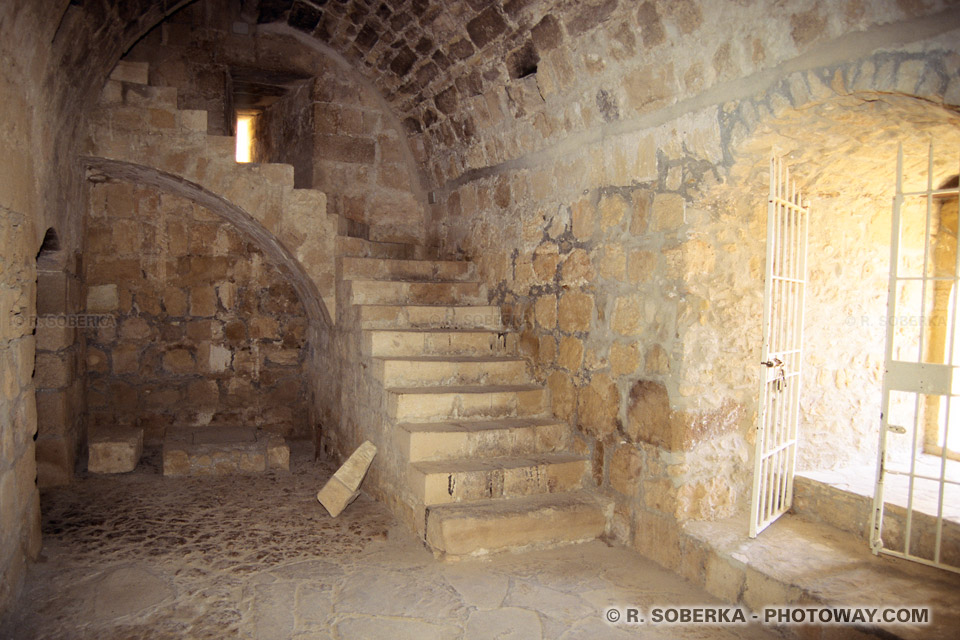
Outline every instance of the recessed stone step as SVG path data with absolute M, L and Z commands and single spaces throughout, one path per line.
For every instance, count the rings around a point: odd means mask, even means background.
M 361 327 L 365 329 L 380 328 L 462 328 L 498 330 L 502 328 L 500 306 L 488 305 L 456 306 L 450 305 L 410 305 L 394 304 L 392 305 L 356 305 Z
M 253 427 L 229 426 L 209 426 L 205 427 L 171 427 L 167 429 L 163 443 L 162 460 L 164 476 L 202 475 L 226 475 L 264 472 L 270 470 L 289 470 L 289 448 L 282 436 Z
M 294 168 L 291 164 L 277 163 L 254 163 L 237 163 L 237 170 L 245 172 L 248 174 L 253 174 L 261 181 L 265 180 L 277 185 L 292 188 L 294 184 Z
M 149 63 L 145 62 L 140 62 L 124 61 L 122 60 L 117 62 L 110 74 L 109 78 L 113 80 L 147 85 L 149 81 Z
M 483 420 L 460 420 L 435 423 L 399 423 L 398 427 L 401 438 L 402 452 L 410 462 L 464 458 L 522 455 L 560 451 L 568 445 L 569 429 L 566 424 L 549 417 L 509 417 Z
M 224 159 L 229 158 L 235 162 L 236 152 L 236 138 L 231 136 L 226 136 L 206 135 L 207 156 Z
M 416 245 L 399 243 L 381 242 L 376 242 L 356 237 L 338 236 L 336 240 L 337 256 L 370 257 L 392 259 L 415 259 L 418 253 Z
M 452 418 L 490 418 L 514 416 L 535 416 L 544 414 L 548 404 L 548 393 L 544 388 L 533 385 L 510 385 L 492 386 L 458 386 L 399 388 L 388 389 L 387 410 L 389 417 L 399 422 L 410 421 L 443 421 Z
M 475 278 L 476 270 L 474 263 L 459 261 L 402 260 L 345 256 L 341 259 L 341 271 L 345 279 L 392 279 L 417 280 L 469 280 Z
M 374 359 L 374 374 L 388 387 L 430 385 L 452 385 L 507 384 L 518 383 L 529 379 L 525 360 L 519 358 L 494 356 L 432 356 L 424 357 L 382 358 Z
M 439 505 L 426 508 L 426 542 L 437 554 L 460 555 L 476 555 L 532 547 L 542 547 L 594 539 L 604 534 L 608 517 L 612 511 L 612 502 L 579 491 L 553 494 L 543 494 L 507 500 L 490 500 L 481 502 Z
M 536 494 L 555 493 L 580 489 L 588 462 L 582 457 L 567 453 L 544 453 L 526 456 L 430 461 L 414 463 L 409 468 L 410 485 L 425 506 L 500 498 L 507 499 Z
M 411 356 L 448 355 L 511 355 L 516 353 L 517 343 L 517 334 L 479 329 L 374 329 L 364 331 L 364 349 L 367 354 L 376 357 Z
M 446 305 L 467 304 L 483 304 L 487 302 L 485 286 L 478 282 L 442 281 L 429 282 L 396 280 L 374 280 L 356 279 L 349 282 L 350 292 L 349 300 L 353 304 L 442 304 Z

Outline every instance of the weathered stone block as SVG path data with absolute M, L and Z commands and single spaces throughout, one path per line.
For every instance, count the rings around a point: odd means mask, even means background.
M 579 371 L 582 362 L 584 350 L 582 341 L 574 337 L 563 337 L 560 342 L 557 363 L 562 367 L 574 372 Z
M 624 431 L 633 442 L 644 442 L 672 450 L 687 450 L 699 443 L 736 430 L 743 416 L 742 407 L 730 401 L 713 411 L 691 412 L 672 410 L 666 386 L 648 379 L 635 382 L 630 392 L 627 413 L 628 418 Z
M 632 444 L 622 444 L 616 448 L 611 459 L 609 475 L 611 488 L 624 495 L 634 497 L 638 495 L 641 481 L 642 458 L 640 453 Z
M 592 295 L 574 291 L 563 294 L 559 301 L 558 320 L 560 329 L 567 332 L 589 331 L 593 314 L 594 301 Z
M 559 371 L 555 371 L 548 376 L 547 383 L 551 393 L 552 410 L 557 417 L 564 420 L 568 420 L 572 418 L 575 409 L 577 405 L 577 391 L 569 374 Z
M 38 430 L 41 437 L 64 433 L 69 422 L 70 415 L 69 408 L 69 395 L 67 389 L 41 389 L 36 392 L 36 405 Z
M 650 229 L 660 231 L 677 229 L 685 223 L 685 200 L 680 194 L 661 193 L 654 196 L 650 220 Z
M 680 562 L 680 533 L 676 521 L 671 517 L 650 512 L 639 508 L 636 515 L 634 547 L 644 556 L 671 570 L 676 570 Z M 731 601 L 737 601 L 735 596 Z
M 354 452 L 317 494 L 318 501 L 325 507 L 332 517 L 337 517 L 359 494 L 359 487 L 377 451 L 376 445 L 366 440 Z
M 43 322 L 38 322 L 36 329 L 36 346 L 37 350 L 54 351 L 65 349 L 73 345 L 75 340 L 76 328 L 65 326 L 55 326 L 51 323 Z
M 615 376 L 633 373 L 639 365 L 639 351 L 635 343 L 625 344 L 616 342 L 611 345 L 609 358 L 611 369 L 611 374 Z
M 113 427 L 100 427 L 90 431 L 88 442 L 88 470 L 92 473 L 126 473 L 134 470 L 142 454 L 143 446 L 143 429 L 137 428 Z
M 37 388 L 55 389 L 67 386 L 74 378 L 77 371 L 76 355 L 72 350 L 55 353 L 41 353 L 37 354 L 35 367 L 34 382 Z
M 589 385 L 581 390 L 579 395 L 578 414 L 581 428 L 585 433 L 601 440 L 612 434 L 617 427 L 620 403 L 619 390 L 607 374 L 598 374 L 593 376 Z
M 642 302 L 639 296 L 634 295 L 632 296 L 622 296 L 617 298 L 611 320 L 611 328 L 620 335 L 639 335 L 643 329 L 643 317 Z
M 164 354 L 163 359 L 163 367 L 165 371 L 175 374 L 180 374 L 195 373 L 197 369 L 193 354 L 190 350 L 184 349 L 172 349 Z
M 502 34 L 507 29 L 507 24 L 495 6 L 490 6 L 467 23 L 467 31 L 471 39 L 477 48 L 482 48 Z

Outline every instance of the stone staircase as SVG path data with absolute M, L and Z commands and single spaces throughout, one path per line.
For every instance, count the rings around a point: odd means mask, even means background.
M 369 437 L 381 450 L 364 486 L 387 503 L 437 554 L 466 555 L 594 539 L 605 532 L 613 505 L 584 487 L 589 461 L 570 452 L 570 426 L 552 417 L 548 390 L 532 383 L 526 362 L 518 354 L 518 336 L 502 322 L 500 307 L 489 305 L 487 292 L 471 263 L 438 260 L 428 247 L 368 240 L 365 226 L 326 214 L 324 193 L 293 187 L 293 167 L 279 164 L 236 164 L 234 138 L 206 135 L 206 112 L 177 109 L 177 89 L 149 86 L 147 64 L 120 62 L 105 86 L 86 147 L 87 156 L 153 168 L 197 185 L 250 214 L 301 263 L 335 321 L 341 370 L 333 373 L 350 382 L 341 404 L 350 403 L 339 429 L 347 434 L 335 449 L 343 455 Z
M 604 533 L 611 506 L 583 488 L 589 461 L 569 452 L 569 426 L 551 416 L 548 390 L 532 383 L 526 360 L 517 355 L 518 336 L 503 324 L 499 307 L 487 304 L 488 295 L 472 263 L 427 259 L 422 248 L 401 248 L 351 239 L 340 239 L 338 273 L 347 321 L 359 330 L 361 357 L 372 387 L 382 392 L 382 425 L 393 432 L 408 503 L 415 525 L 429 547 L 439 554 L 466 555 L 592 539 Z
M 326 196 L 322 191 L 294 188 L 294 170 L 291 165 L 276 163 L 237 163 L 235 137 L 207 135 L 207 111 L 178 108 L 177 88 L 150 86 L 148 63 L 120 61 L 105 84 L 97 107 L 92 112 L 83 152 L 88 166 L 95 171 L 113 171 L 112 176 L 140 182 L 150 179 L 167 187 L 193 189 L 202 194 L 202 204 L 211 208 L 219 207 L 235 225 L 258 240 L 262 249 L 274 260 L 286 252 L 290 262 L 297 262 L 331 319 L 336 317 L 334 269 L 335 241 L 338 234 L 347 232 L 350 223 L 339 216 L 326 213 Z M 311 314 L 310 301 L 305 301 Z

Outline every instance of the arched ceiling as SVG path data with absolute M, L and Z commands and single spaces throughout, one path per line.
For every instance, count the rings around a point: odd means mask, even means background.
M 386 98 L 408 117 L 406 124 L 411 131 L 419 131 L 440 116 L 435 112 L 450 113 L 457 98 L 482 94 L 489 87 L 535 72 L 540 55 L 562 44 L 565 36 L 574 37 L 599 25 L 618 7 L 618 0 L 593 0 L 586 2 L 563 0 L 405 0 L 259 0 L 245 5 L 261 24 L 282 22 L 307 33 L 340 52 L 374 81 Z M 451 82 L 446 72 L 460 61 L 467 61 L 472 72 Z M 433 97 L 425 109 L 417 109 L 418 104 Z M 695 6 L 688 1 L 680 4 Z

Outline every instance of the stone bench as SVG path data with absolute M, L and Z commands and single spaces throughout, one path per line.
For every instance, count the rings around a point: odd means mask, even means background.
M 143 449 L 143 428 L 111 426 L 113 427 L 99 427 L 91 429 L 88 438 L 88 471 L 92 473 L 106 474 L 117 473 L 125 473 L 133 471 L 139 462 Z

